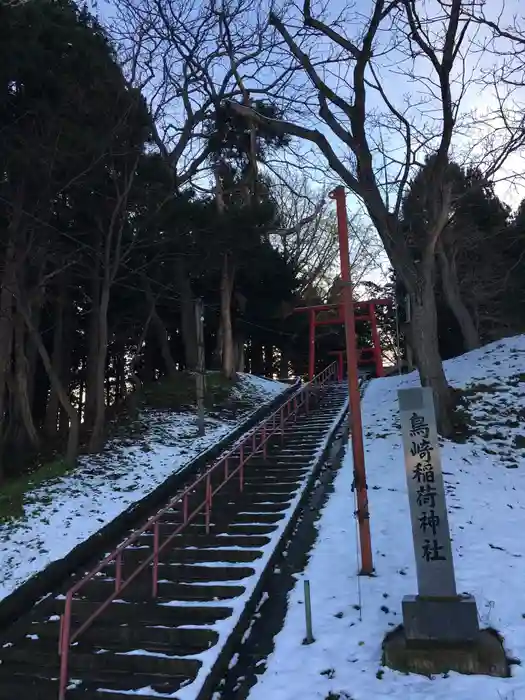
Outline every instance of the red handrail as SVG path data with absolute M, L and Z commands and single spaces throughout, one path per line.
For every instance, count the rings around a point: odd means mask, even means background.
M 158 591 L 158 568 L 161 554 L 167 547 L 195 518 L 200 513 L 204 512 L 206 532 L 209 533 L 213 496 L 238 474 L 240 493 L 244 487 L 244 467 L 250 458 L 261 451 L 266 457 L 267 443 L 272 435 L 279 434 L 284 440 L 284 425 L 291 417 L 295 417 L 302 406 L 308 412 L 311 387 L 323 385 L 331 378 L 337 379 L 337 363 L 333 362 L 295 393 L 265 420 L 249 431 L 188 487 L 176 495 L 141 527 L 137 529 L 95 567 L 70 588 L 66 595 L 64 612 L 60 621 L 59 645 L 60 663 L 59 700 L 64 700 L 69 677 L 68 668 L 69 651 L 71 646 L 80 636 L 139 574 L 152 564 L 152 597 L 156 598 Z M 71 628 L 73 598 L 87 583 L 95 578 L 104 568 L 115 563 L 115 587 L 113 592 L 74 632 Z M 123 578 L 123 556 L 126 549 L 150 530 L 153 535 L 153 552 L 130 573 L 127 578 Z M 179 505 L 182 517 L 182 523 L 161 543 L 160 538 L 160 518 Z M 195 507 L 190 504 L 201 489 L 204 498 Z M 214 486 L 213 475 L 218 475 L 220 482 Z M 238 463 L 231 469 L 233 460 Z

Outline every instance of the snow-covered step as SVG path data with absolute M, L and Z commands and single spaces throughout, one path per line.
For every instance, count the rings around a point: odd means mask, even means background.
M 201 653 L 215 644 L 218 639 L 218 633 L 209 627 L 187 626 L 182 625 L 172 626 L 167 625 L 165 621 L 161 624 L 148 625 L 133 621 L 120 624 L 100 625 L 97 620 L 82 636 L 75 648 L 80 650 L 93 649 L 103 634 L 104 646 L 109 649 L 119 649 L 124 652 L 139 648 L 139 644 L 144 644 L 148 649 L 161 651 L 166 650 L 179 655 L 189 655 Z M 58 621 L 47 623 L 42 622 L 33 624 L 29 633 L 15 640 L 16 647 L 26 649 L 31 655 L 36 648 L 56 650 L 56 643 L 58 632 Z
M 159 562 L 159 586 L 157 599 L 151 599 L 151 569 L 146 569 L 107 608 L 71 649 L 69 700 L 127 700 L 135 693 L 142 698 L 177 697 L 181 693 L 185 700 L 198 700 L 209 670 L 216 668 L 225 645 L 240 619 L 300 503 L 321 454 L 333 435 L 345 412 L 346 387 L 333 385 L 319 393 L 319 401 L 312 400 L 309 413 L 287 424 L 285 434 L 274 438 L 268 446 L 266 457 L 260 452 L 246 464 L 242 494 L 238 480 L 233 479 L 213 497 L 210 531 L 206 532 L 204 517 L 199 517 L 175 538 Z M 27 634 L 13 638 L 13 644 L 1 654 L 0 674 L 6 679 L 10 668 L 12 672 L 5 692 L 0 681 L 0 700 L 13 700 L 16 696 L 57 700 L 57 656 L 58 617 L 63 611 L 63 595 L 47 599 L 33 609 L 25 625 Z M 114 589 L 116 572 L 113 564 L 105 567 L 100 576 L 86 584 L 73 603 L 72 625 L 74 630 L 93 614 Z M 124 578 L 151 554 L 153 542 L 152 534 L 144 534 L 123 554 L 122 573 Z M 175 509 L 164 514 L 159 529 L 161 542 L 181 525 L 181 513 Z M 236 457 L 231 459 L 231 469 L 235 468 Z

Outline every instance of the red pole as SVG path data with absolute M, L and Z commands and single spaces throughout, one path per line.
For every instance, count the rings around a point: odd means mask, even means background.
M 309 315 L 309 381 L 311 381 L 315 374 L 315 310 L 310 310 Z
M 371 327 L 371 332 L 374 350 L 374 356 L 376 368 L 376 376 L 381 378 L 384 374 L 383 370 L 382 353 L 378 329 L 375 308 L 375 304 L 371 303 L 369 305 L 369 311 Z
M 346 197 L 344 188 L 340 185 L 329 195 L 336 201 L 340 255 L 341 272 L 346 344 L 349 399 L 350 411 L 349 416 L 354 467 L 354 480 L 357 493 L 358 513 L 361 555 L 361 574 L 368 575 L 373 574 L 373 564 L 370 529 L 364 451 L 361 409 L 358 378 L 357 349 L 354 310 L 349 261 L 348 227 L 346 207 Z

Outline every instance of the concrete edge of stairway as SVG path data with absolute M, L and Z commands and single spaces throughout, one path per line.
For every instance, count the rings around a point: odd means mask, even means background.
M 66 582 L 68 578 L 83 567 L 87 568 L 98 560 L 104 552 L 111 550 L 129 531 L 138 526 L 156 508 L 160 508 L 193 472 L 198 470 L 216 458 L 246 432 L 276 409 L 298 390 L 301 384 L 299 379 L 277 396 L 263 404 L 233 430 L 216 443 L 201 453 L 184 467 L 172 475 L 142 499 L 134 503 L 95 533 L 72 549 L 66 556 L 51 563 L 43 570 L 33 576 L 7 596 L 0 603 L 0 634 L 52 590 Z
M 338 435 L 348 416 L 348 398 L 337 422 L 333 424 L 327 436 L 324 450 L 318 457 L 313 467 L 302 494 L 266 565 L 262 571 L 258 581 L 250 597 L 247 601 L 236 625 L 221 650 L 214 664 L 194 700 L 210 700 L 219 682 L 226 671 L 237 645 L 242 639 L 249 626 L 265 588 L 268 578 L 282 553 L 286 549 L 287 543 L 299 520 L 318 476 L 326 462 L 335 458 L 348 438 L 348 426 L 344 427 L 342 433 Z

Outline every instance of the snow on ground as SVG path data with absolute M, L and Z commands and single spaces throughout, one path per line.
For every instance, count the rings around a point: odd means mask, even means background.
M 0 526 L 0 599 L 5 598 L 34 574 L 43 570 L 48 564 L 65 556 L 76 546 L 96 532 L 133 504 L 140 500 L 209 447 L 232 431 L 249 416 L 249 410 L 238 414 L 234 420 L 206 417 L 206 435 L 200 438 L 196 436 L 197 428 L 194 414 L 147 410 L 141 417 L 147 431 L 136 442 L 113 440 L 101 455 L 81 457 L 78 467 L 68 475 L 52 479 L 26 495 L 23 516 Z M 288 385 L 244 374 L 232 392 L 232 398 L 241 398 L 255 410 L 289 387 Z
M 432 679 L 415 675 L 406 675 L 381 667 L 381 646 L 385 633 L 402 622 L 401 597 L 417 592 L 408 501 L 397 406 L 397 388 L 417 386 L 416 374 L 377 380 L 370 383 L 363 400 L 363 411 L 372 538 L 377 578 L 357 578 L 356 525 L 353 518 L 352 461 L 350 449 L 335 480 L 335 490 L 324 509 L 319 525 L 319 537 L 304 575 L 311 583 L 315 643 L 307 646 L 301 644 L 305 635 L 302 576 L 291 593 L 286 620 L 266 669 L 250 693 L 249 700 L 395 700 L 525 700 L 525 537 L 525 335 L 501 341 L 445 363 L 446 372 L 452 386 L 466 390 L 467 410 L 476 433 L 463 444 L 444 442 L 442 454 L 458 590 L 475 595 L 482 626 L 495 627 L 503 636 L 507 656 L 522 660 L 524 666 L 512 665 L 512 678 L 505 679 L 454 674 Z

